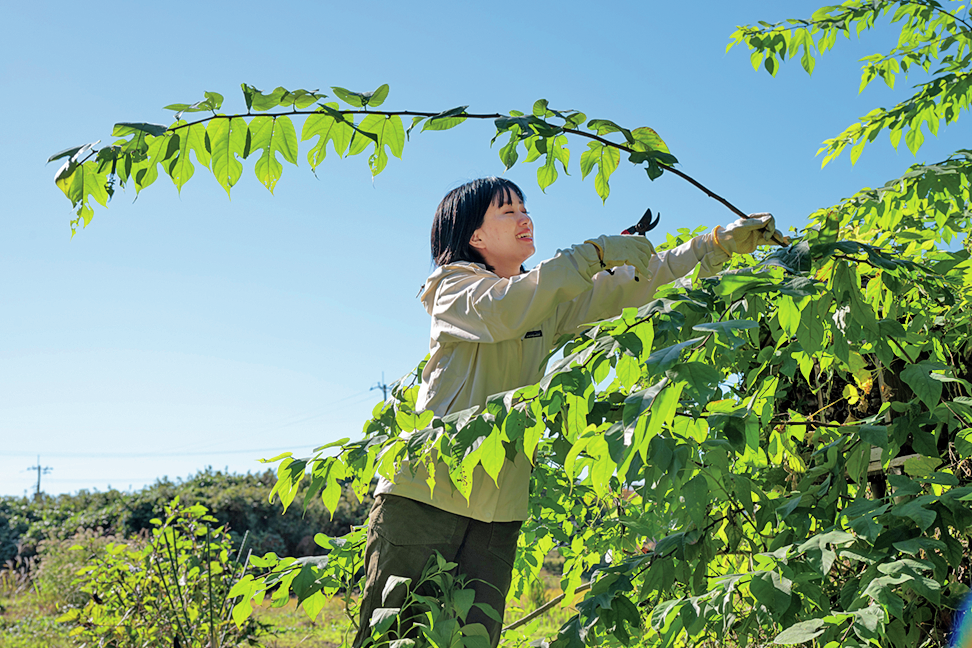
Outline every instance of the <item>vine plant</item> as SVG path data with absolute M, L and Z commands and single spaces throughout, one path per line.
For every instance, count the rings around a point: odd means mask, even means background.
M 552 549 L 564 556 L 563 605 L 582 595 L 575 614 L 551 641 L 556 648 L 604 645 L 644 646 L 806 644 L 822 646 L 935 646 L 944 644 L 952 613 L 969 590 L 968 554 L 972 517 L 972 350 L 969 345 L 972 262 L 969 255 L 971 152 L 961 149 L 940 163 L 914 165 L 899 178 L 813 213 L 792 246 L 755 259 L 740 259 L 720 276 L 662 290 L 654 301 L 564 342 L 562 356 L 540 383 L 493 396 L 483 407 L 440 417 L 414 410 L 419 370 L 399 383 L 390 399 L 376 406 L 361 438 L 320 447 L 309 457 L 280 456 L 273 496 L 292 506 L 301 481 L 333 511 L 345 482 L 362 497 L 377 474 L 393 476 L 403 460 L 420 461 L 434 453 L 448 465 L 455 489 L 468 495 L 471 470 L 479 464 L 495 480 L 512 452 L 534 457 L 530 516 L 521 535 L 511 596 L 521 596 Z M 372 174 L 384 169 L 389 151 L 398 157 L 410 130 L 446 130 L 472 118 L 495 119 L 504 165 L 539 160 L 538 184 L 546 188 L 569 165 L 568 136 L 588 140 L 580 161 L 582 177 L 597 169 L 594 188 L 605 199 L 622 150 L 654 178 L 677 161 L 654 131 L 552 110 L 540 100 L 530 114 L 476 115 L 462 107 L 438 113 L 376 112 L 388 94 L 386 85 L 369 94 L 333 89 L 347 109 L 305 90 L 263 93 L 244 85 L 247 114 L 220 115 L 221 97 L 212 92 L 198 104 L 169 106 L 178 113 L 172 127 L 120 123 L 113 146 L 69 148 L 57 181 L 78 210 L 75 225 L 91 217 L 90 196 L 104 204 L 113 180 L 146 188 L 163 168 L 180 188 L 193 174 L 189 150 L 229 192 L 243 170 L 239 159 L 260 153 L 254 171 L 272 191 L 284 160 L 296 163 L 298 144 L 291 116 L 307 112 L 301 139 L 319 138 L 307 154 L 313 168 L 324 158 L 329 141 L 337 154 L 370 152 Z M 806 70 L 845 33 L 898 28 L 898 46 L 863 60 L 862 87 L 878 76 L 893 85 L 895 76 L 917 66 L 932 77 L 896 107 L 872 111 L 822 147 L 825 164 L 849 148 L 852 161 L 882 130 L 919 152 L 924 127 L 932 133 L 968 108 L 972 34 L 960 4 L 921 0 L 851 0 L 803 19 L 738 28 L 730 44 L 750 48 L 754 65 L 775 74 L 786 57 L 799 54 Z M 280 605 L 293 593 L 313 618 L 328 597 L 343 592 L 351 612 L 364 535 L 360 528 L 345 538 L 317 538 L 330 555 L 308 562 L 267 556 L 230 593 L 243 598 L 234 613 L 241 622 L 268 591 Z M 476 645 L 456 627 L 449 637 L 428 634 L 395 645 Z M 213 113 L 194 124 L 181 119 L 192 110 Z M 658 248 L 674 246 L 693 233 L 681 230 Z M 389 622 L 384 616 L 375 625 L 378 638 Z M 407 131 L 401 117 L 414 117 Z

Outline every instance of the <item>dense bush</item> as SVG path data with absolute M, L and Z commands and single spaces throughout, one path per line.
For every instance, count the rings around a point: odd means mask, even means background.
M 321 548 L 312 541 L 315 534 L 343 535 L 355 524 L 361 524 L 367 516 L 371 501 L 368 497 L 360 503 L 346 489 L 332 519 L 318 498 L 310 502 L 305 511 L 293 510 L 281 516 L 280 509 L 268 501 L 267 493 L 277 479 L 273 472 L 239 475 L 208 468 L 185 480 L 160 479 L 153 485 L 128 493 L 112 489 L 104 492 L 82 490 L 77 493 L 54 496 L 43 495 L 39 499 L 0 497 L 0 564 L 19 556 L 26 558 L 37 554 L 43 542 L 49 540 L 65 540 L 84 530 L 98 530 L 107 535 L 133 537 L 152 528 L 151 519 L 161 516 L 165 505 L 178 495 L 183 502 L 203 504 L 219 523 L 227 527 L 234 545 L 238 547 L 246 533 L 248 546 L 258 553 L 272 551 L 281 555 L 306 555 L 322 553 Z

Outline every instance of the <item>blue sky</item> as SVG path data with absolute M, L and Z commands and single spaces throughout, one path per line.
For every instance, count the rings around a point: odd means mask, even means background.
M 0 494 L 19 495 L 34 489 L 36 460 L 54 469 L 41 482 L 45 492 L 141 487 L 163 476 L 183 478 L 206 466 L 240 472 L 264 468 L 256 460 L 288 449 L 298 454 L 341 437 L 357 435 L 381 393 L 369 389 L 384 376 L 388 383 L 409 371 L 427 353 L 429 321 L 414 295 L 431 269 L 427 237 L 435 205 L 450 188 L 477 177 L 503 173 L 489 122 L 467 123 L 451 131 L 414 134 L 400 159 L 372 180 L 365 157 L 329 158 L 312 175 L 302 149 L 298 167 L 287 166 L 273 196 L 255 180 L 251 158 L 230 200 L 209 173 L 200 171 L 180 193 L 163 177 L 136 199 L 133 188 L 116 194 L 108 210 L 98 208 L 91 225 L 70 239 L 70 205 L 51 181 L 57 165 L 44 166 L 48 156 L 66 147 L 105 139 L 116 121 L 169 122 L 165 104 L 201 100 L 204 90 L 223 93 L 227 112 L 243 109 L 239 86 L 371 90 L 386 82 L 392 89 L 384 108 L 439 111 L 463 104 L 482 112 L 526 111 L 540 98 L 630 127 L 651 126 L 664 138 L 687 172 L 746 211 L 772 211 L 782 228 L 803 227 L 808 213 L 901 174 L 915 158 L 879 139 L 852 168 L 846 157 L 821 170 L 818 145 L 876 105 L 891 105 L 914 81 L 901 80 L 895 93 L 877 83 L 858 96 L 859 58 L 889 46 L 888 34 L 839 42 L 809 78 L 798 65 L 786 65 L 775 79 L 752 69 L 745 49 L 724 50 L 735 25 L 810 15 L 815 2 L 750 2 L 372 3 L 205 3 L 196 7 L 135 3 L 19 3 L 6 9 L 0 73 L 4 150 L 0 172 L 6 204 L 0 250 Z M 543 194 L 536 185 L 536 165 L 518 165 L 505 174 L 525 188 L 537 233 L 537 262 L 584 238 L 621 231 L 649 206 L 663 217 L 656 239 L 680 227 L 721 225 L 734 219 L 726 209 L 671 174 L 651 184 L 641 169 L 623 167 L 611 178 L 612 195 L 603 206 L 589 177 L 582 183 L 578 159 L 584 146 L 574 143 L 569 171 Z M 966 132 L 958 125 L 928 140 L 918 159 L 935 162 L 951 152 L 945 141 Z

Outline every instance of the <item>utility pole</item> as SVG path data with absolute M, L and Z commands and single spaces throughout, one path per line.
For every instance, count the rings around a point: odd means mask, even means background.
M 387 393 L 390 387 L 384 383 L 384 374 L 382 371 L 382 377 L 381 381 L 372 386 L 370 390 L 380 389 L 383 394 L 383 400 L 387 400 Z
M 37 482 L 35 494 L 35 500 L 40 499 L 41 489 L 41 478 L 42 474 L 47 474 L 54 469 L 51 467 L 45 467 L 41 466 L 39 455 L 38 454 L 37 463 L 35 466 L 29 466 L 27 470 L 37 470 Z

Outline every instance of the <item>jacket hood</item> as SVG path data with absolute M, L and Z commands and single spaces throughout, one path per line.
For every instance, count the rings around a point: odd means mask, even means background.
M 495 274 L 485 268 L 483 264 L 471 262 L 457 262 L 438 267 L 428 278 L 424 285 L 420 290 L 418 296 L 426 310 L 431 315 L 432 313 L 437 289 L 441 282 L 447 277 L 458 274 L 466 274 L 472 271 L 476 274 L 481 274 L 484 276 L 495 276 Z

